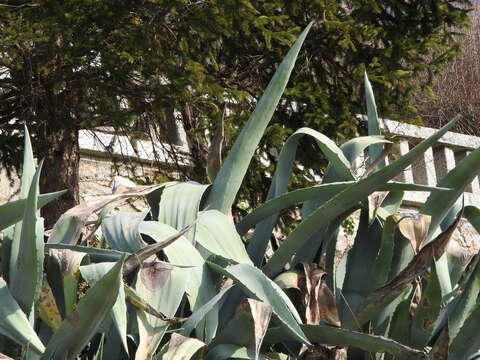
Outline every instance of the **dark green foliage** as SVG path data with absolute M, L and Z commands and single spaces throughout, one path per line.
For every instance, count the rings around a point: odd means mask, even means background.
M 423 71 L 436 72 L 458 53 L 459 44 L 454 41 L 452 27 L 461 28 L 468 24 L 467 7 L 471 5 L 469 0 L 409 1 L 405 0 L 363 1 L 266 1 L 114 0 L 21 1 L 10 1 L 0 8 L 1 29 L 0 34 L 0 160 L 5 165 L 17 165 L 19 143 L 14 129 L 27 122 L 34 138 L 38 157 L 46 157 L 44 191 L 69 187 L 73 195 L 66 201 L 70 207 L 77 199 L 78 147 L 76 143 L 79 129 L 105 125 L 123 129 L 134 136 L 154 124 L 163 137 L 174 143 L 178 140 L 174 127 L 175 115 L 180 119 L 190 137 L 196 163 L 195 172 L 184 175 L 204 181 L 206 154 L 205 129 L 213 130 L 221 120 L 224 106 L 228 102 L 233 111 L 226 118 L 226 147 L 230 146 L 238 131 L 252 110 L 252 99 L 257 99 L 286 51 L 298 34 L 311 20 L 315 22 L 289 86 L 261 145 L 262 149 L 277 148 L 293 130 L 306 125 L 341 140 L 355 133 L 357 124 L 355 115 L 364 111 L 359 86 L 365 68 L 377 89 L 377 103 L 381 115 L 402 118 L 403 113 L 409 111 L 408 101 L 411 90 L 425 85 L 424 81 L 412 82 Z M 262 198 L 264 177 L 250 176 L 242 196 L 248 198 L 253 206 Z M 314 144 L 308 142 L 301 147 L 306 165 L 322 165 L 312 150 Z M 257 158 L 252 167 L 266 170 Z M 61 156 L 69 152 L 71 160 Z M 298 177 L 293 182 L 305 182 Z

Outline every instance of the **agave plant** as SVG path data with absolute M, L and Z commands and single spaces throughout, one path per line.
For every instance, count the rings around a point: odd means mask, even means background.
M 337 358 L 342 354 L 352 358 L 405 359 L 409 358 L 466 359 L 480 348 L 479 323 L 480 267 L 477 254 L 466 267 L 444 251 L 461 216 L 480 231 L 480 209 L 457 206 L 457 199 L 480 169 L 480 149 L 471 153 L 434 187 L 391 181 L 453 126 L 457 118 L 388 166 L 382 161 L 388 140 L 382 137 L 370 82 L 365 78 L 369 131 L 369 136 L 355 138 L 338 147 L 332 140 L 312 129 L 302 128 L 289 137 L 281 151 L 266 201 L 235 224 L 229 215 L 253 154 L 284 90 L 310 25 L 301 35 L 283 61 L 211 184 L 175 183 L 117 189 L 116 193 L 70 209 L 58 220 L 44 245 L 44 230 L 37 209 L 63 193 L 37 194 L 41 165 L 35 168 L 27 130 L 25 138 L 25 153 L 20 200 L 0 205 L 0 228 L 3 232 L 0 289 L 0 350 L 18 358 L 73 359 L 77 357 L 97 359 L 258 359 Z M 302 137 L 312 137 L 329 163 L 320 185 L 288 191 L 297 145 Z M 432 193 L 419 212 L 430 220 L 423 238 L 411 240 L 396 214 L 405 191 L 428 191 Z M 281 210 L 302 203 L 301 221 L 269 258 L 265 254 Z M 339 227 L 355 210 L 361 213 L 353 247 L 339 257 L 336 253 Z M 112 212 L 112 203 L 131 196 L 145 196 L 151 207 L 143 212 Z M 351 169 L 356 158 L 368 150 L 371 170 L 367 176 L 357 177 Z M 378 207 L 373 205 L 369 196 L 380 191 L 388 193 Z M 88 246 L 93 235 L 101 232 L 100 246 Z

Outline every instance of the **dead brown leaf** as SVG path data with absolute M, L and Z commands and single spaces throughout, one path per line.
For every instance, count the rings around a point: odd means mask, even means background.
M 417 214 L 396 214 L 395 218 L 399 221 L 398 225 L 399 229 L 403 236 L 409 240 L 416 254 L 418 252 L 423 241 L 425 240 L 431 220 L 431 216 L 415 213 Z
M 257 360 L 260 352 L 260 348 L 271 318 L 272 313 L 272 309 L 271 305 L 265 303 L 254 299 L 248 298 L 247 300 L 249 304 L 254 323 L 254 330 L 255 352 L 255 356 Z
M 305 316 L 307 324 L 318 324 L 322 321 L 336 326 L 340 326 L 340 322 L 334 296 L 333 294 L 326 284 L 326 273 L 317 268 L 315 264 L 303 264 L 305 275 L 305 286 L 306 288 L 304 294 Z

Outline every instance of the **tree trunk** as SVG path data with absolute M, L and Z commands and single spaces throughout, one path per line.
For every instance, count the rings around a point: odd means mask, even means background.
M 40 189 L 41 193 L 53 192 L 68 189 L 67 193 L 61 197 L 43 207 L 41 213 L 45 220 L 45 228 L 50 229 L 62 214 L 79 203 L 79 164 L 80 158 L 78 138 L 79 136 L 79 130 L 74 128 L 64 127 L 55 127 L 57 128 L 46 127 L 45 131 L 38 134 L 37 144 L 37 155 L 39 159 L 44 159 L 40 183 Z
M 186 104 L 182 112 L 182 121 L 184 128 L 187 133 L 187 139 L 188 139 L 194 166 L 192 180 L 198 181 L 204 184 L 207 176 L 207 158 L 208 150 L 206 146 L 199 138 L 195 138 L 188 133 L 197 129 L 197 120 L 193 114 L 191 106 L 188 104 Z

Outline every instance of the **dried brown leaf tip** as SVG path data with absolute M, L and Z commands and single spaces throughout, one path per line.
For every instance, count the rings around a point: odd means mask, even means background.
M 395 217 L 398 222 L 399 229 L 403 236 L 409 240 L 412 246 L 417 254 L 422 243 L 425 239 L 430 225 L 431 220 L 431 216 L 416 213 L 414 214 L 396 214 Z
M 256 358 L 258 358 L 262 341 L 268 328 L 272 313 L 272 308 L 269 304 L 249 298 L 247 299 L 250 309 L 254 323 L 255 349 Z
M 326 273 L 317 268 L 315 264 L 303 264 L 305 275 L 305 290 L 304 294 L 305 316 L 307 324 L 318 324 L 322 321 L 336 326 L 340 326 L 340 322 L 334 296 L 333 294 L 326 284 Z

